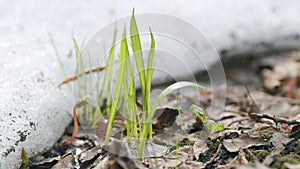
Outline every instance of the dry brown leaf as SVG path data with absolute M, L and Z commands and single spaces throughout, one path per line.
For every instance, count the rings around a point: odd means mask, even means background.
M 97 156 L 97 155 L 101 153 L 102 149 L 99 147 L 94 147 L 81 153 L 80 154 L 78 158 L 78 160 L 81 162 L 79 163 L 84 163 L 91 160 Z
M 247 137 L 249 136 L 243 135 L 239 137 L 234 139 L 227 139 L 223 140 L 223 144 L 226 149 L 230 152 L 238 152 L 240 148 L 246 149 L 247 148 L 254 146 L 258 146 L 267 144 L 269 143 L 258 139 Z
M 68 154 L 70 155 L 67 155 L 60 160 L 57 164 L 52 167 L 52 169 L 63 169 L 70 168 L 74 168 L 75 164 L 75 159 L 73 155 L 72 154 Z
M 196 140 L 193 146 L 194 156 L 197 161 L 198 161 L 199 157 L 200 154 L 203 153 L 205 153 L 208 149 L 209 151 L 209 149 L 204 139 L 198 139 L 200 140 Z
M 155 117 L 157 117 L 154 121 L 156 122 L 153 125 L 153 129 L 160 130 L 161 130 L 166 127 L 169 127 L 174 124 L 175 121 L 178 115 L 179 114 L 177 109 L 171 108 L 165 107 L 167 108 L 159 108 L 155 113 Z
M 187 162 L 183 162 L 180 166 L 179 164 L 178 169 L 204 169 L 205 167 L 205 166 L 202 162 L 194 161 L 185 161 Z
M 288 169 L 299 169 L 300 168 L 300 164 L 294 164 L 284 163 L 284 166 Z

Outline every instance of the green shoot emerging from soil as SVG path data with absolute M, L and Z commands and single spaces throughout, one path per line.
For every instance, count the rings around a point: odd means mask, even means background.
M 224 130 L 224 124 L 220 124 L 208 118 L 205 113 L 203 109 L 202 108 L 197 106 L 193 104 L 193 105 L 190 106 L 190 108 L 191 112 L 195 114 L 201 121 L 204 127 L 204 131 L 208 132 L 207 133 L 207 134 L 211 134 L 214 131 L 220 131 Z
M 144 56 L 137 24 L 133 10 L 130 22 L 130 30 L 129 39 L 125 27 L 123 31 L 118 54 L 118 67 L 115 79 L 115 84 L 113 90 L 110 90 L 112 86 L 112 80 L 114 64 L 114 59 L 116 46 L 117 29 L 114 30 L 112 44 L 106 61 L 105 66 L 94 69 L 90 67 L 90 71 L 85 71 L 83 67 L 83 61 L 80 49 L 74 39 L 73 40 L 77 63 L 77 75 L 67 79 L 62 83 L 60 85 L 76 80 L 78 84 L 78 93 L 81 98 L 89 93 L 86 91 L 81 89 L 86 89 L 87 86 L 86 81 L 88 80 L 81 76 L 95 72 L 103 71 L 101 82 L 99 78 L 100 88 L 97 101 L 98 105 L 92 115 L 89 113 L 93 110 L 87 107 L 84 112 L 86 113 L 85 119 L 93 119 L 92 126 L 96 125 L 102 114 L 108 115 L 108 121 L 107 130 L 105 136 L 105 145 L 109 144 L 110 139 L 116 116 L 118 112 L 123 112 L 125 117 L 126 134 L 128 141 L 134 141 L 137 151 L 139 159 L 142 159 L 147 140 L 152 141 L 152 122 L 155 113 L 159 105 L 164 98 L 175 91 L 185 87 L 203 88 L 195 83 L 183 81 L 175 83 L 163 90 L 153 103 L 150 102 L 150 95 L 152 79 L 154 71 L 155 53 L 155 39 L 151 29 L 149 27 L 149 34 L 151 42 L 146 65 L 144 62 Z M 139 83 L 141 87 L 142 103 L 142 114 L 139 113 L 136 92 L 136 86 L 134 78 L 134 75 L 137 70 Z M 106 101 L 104 111 L 101 104 L 104 99 L 104 91 L 107 91 Z M 219 129 L 219 125 L 209 125 L 209 128 Z M 205 124 L 210 122 L 204 117 Z M 130 52 L 132 52 L 133 57 L 131 57 Z M 115 91 L 112 95 L 111 91 Z
M 164 97 L 177 90 L 184 87 L 192 87 L 203 88 L 195 83 L 187 82 L 178 82 L 166 88 L 157 98 L 151 106 L 150 95 L 153 72 L 155 49 L 155 40 L 151 29 L 149 29 L 151 41 L 150 52 L 149 50 L 147 65 L 144 62 L 143 52 L 136 20 L 133 11 L 130 23 L 130 30 L 131 50 L 132 50 L 134 59 L 131 59 L 129 54 L 128 41 L 126 37 L 126 29 L 124 29 L 119 54 L 119 62 L 113 99 L 111 103 L 107 105 L 107 110 L 109 110 L 109 119 L 107 131 L 106 133 L 105 144 L 108 145 L 117 111 L 121 108 L 121 102 L 126 119 L 126 125 L 127 137 L 129 141 L 135 140 L 139 158 L 142 158 L 145 146 L 148 138 L 152 139 L 152 120 L 157 108 Z M 141 87 L 142 99 L 142 120 L 139 116 L 136 100 L 136 93 L 134 77 L 134 63 L 138 72 L 138 76 Z M 109 68 L 105 71 L 112 69 L 112 64 L 106 66 Z M 115 49 L 113 46 L 111 51 Z M 108 78 L 112 78 L 109 75 Z

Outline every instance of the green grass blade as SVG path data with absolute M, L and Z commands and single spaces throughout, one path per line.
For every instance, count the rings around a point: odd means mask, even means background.
M 111 107 L 108 125 L 107 132 L 106 131 L 105 145 L 108 145 L 113 125 L 114 120 L 118 109 L 119 107 L 121 91 L 124 77 L 125 76 L 124 73 L 126 69 L 126 65 L 125 62 L 128 57 L 129 57 L 129 53 L 128 48 L 126 36 L 126 30 L 124 29 L 123 37 L 122 39 L 120 51 L 119 60 L 119 68 L 117 74 L 116 87 L 115 85 L 114 95 Z
M 154 70 L 153 64 L 154 66 L 155 45 L 155 42 L 153 34 L 151 30 L 151 28 L 149 28 L 150 32 L 151 42 L 151 47 L 149 53 L 147 64 L 147 70 L 146 89 L 146 93 L 145 91 L 146 97 L 146 101 L 144 103 L 146 102 L 146 107 L 148 114 L 151 106 L 150 100 L 152 99 L 150 97 L 151 89 L 152 78 Z M 149 137 L 150 135 L 150 140 L 152 140 L 152 127 L 150 124 Z
M 76 62 L 77 67 L 76 70 L 77 77 L 78 89 L 78 96 L 81 97 L 85 94 L 82 94 L 81 92 L 81 88 L 83 87 L 81 83 L 81 78 L 80 73 L 83 72 L 84 72 L 83 60 L 82 59 L 81 52 L 78 46 L 78 44 L 75 38 L 73 36 L 72 41 L 73 39 L 73 45 L 75 50 Z
M 147 122 L 145 126 L 142 130 L 142 132 L 140 138 L 140 142 L 138 146 L 138 155 L 139 159 L 141 159 L 143 154 L 147 138 L 147 136 L 148 136 L 151 124 L 154 114 L 158 107 L 160 102 L 168 95 L 177 90 L 182 88 L 187 87 L 203 88 L 204 87 L 192 82 L 182 81 L 173 84 L 169 86 L 160 93 L 160 94 L 154 102 L 154 104 L 152 105 L 150 113 L 148 117 L 147 118 Z
M 130 101 L 129 101 L 131 109 L 130 114 L 131 112 L 132 129 L 132 134 L 134 137 L 136 144 L 138 140 L 138 138 L 137 123 L 138 121 L 139 131 L 141 131 L 141 127 L 140 122 L 141 122 L 138 114 L 138 110 L 136 102 L 136 92 L 134 78 L 134 63 L 129 60 L 130 75 L 129 77 L 130 77 L 129 93 Z M 137 121 L 135 120 L 137 119 Z
M 150 89 L 152 80 L 152 78 L 154 70 L 154 63 L 155 47 L 155 40 L 152 32 L 150 28 L 149 27 L 151 39 L 151 46 L 148 58 L 147 67 L 147 81 L 148 89 Z
M 98 96 L 98 105 L 101 105 L 101 102 L 103 98 L 103 93 L 106 82 L 107 80 L 107 98 L 106 102 L 107 108 L 109 108 L 111 104 L 110 102 L 111 92 L 110 94 L 111 90 L 110 91 L 109 87 L 111 84 L 112 74 L 113 68 L 113 64 L 115 52 L 115 47 L 117 31 L 116 26 L 115 28 L 113 37 L 113 41 L 110 50 L 108 58 L 106 62 L 106 67 L 108 70 L 104 72 L 104 76 L 102 80 L 102 82 L 100 92 Z M 108 77 L 108 81 L 107 79 Z M 108 111 L 109 113 L 109 110 Z
M 169 86 L 160 93 L 160 94 L 154 102 L 152 107 L 151 108 L 151 113 L 147 120 L 150 121 L 151 121 L 157 108 L 162 100 L 168 95 L 177 90 L 186 87 L 203 88 L 205 88 L 204 87 L 192 82 L 184 81 L 180 81 L 182 82 L 177 82 Z
M 155 47 L 155 42 L 154 37 L 151 30 L 150 28 L 151 44 L 151 46 L 148 58 L 147 67 L 147 78 L 146 85 L 147 83 L 146 91 L 147 89 L 146 96 L 148 102 L 148 106 L 150 106 L 150 94 L 152 79 L 153 74 L 154 70 L 154 66 L 153 68 L 154 63 Z M 146 108 L 148 109 L 151 107 Z
M 141 86 L 142 90 L 142 95 L 143 101 L 145 101 L 146 83 L 146 79 L 144 62 L 143 57 L 141 44 L 140 40 L 139 33 L 136 21 L 134 14 L 134 8 L 133 10 L 130 23 L 130 32 L 131 44 L 135 60 L 138 73 Z
M 57 60 L 60 66 L 62 72 L 66 80 L 67 77 L 68 79 L 68 76 L 64 67 L 64 65 L 61 60 L 61 58 L 58 51 L 53 38 L 50 32 L 48 30 L 48 35 L 49 37 L 54 50 Z M 72 85 L 68 84 L 68 88 L 71 90 L 72 90 L 71 86 Z
M 30 162 L 29 161 L 28 155 L 27 154 L 24 148 L 22 147 L 21 155 L 22 163 L 26 166 L 28 166 Z

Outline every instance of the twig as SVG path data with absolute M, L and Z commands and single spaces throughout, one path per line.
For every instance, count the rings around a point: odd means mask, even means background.
M 277 125 L 279 123 L 284 123 L 289 125 L 300 124 L 300 121 L 292 119 L 291 120 L 283 118 L 273 116 L 266 114 L 256 113 L 259 112 L 260 112 L 260 108 L 256 105 L 254 100 L 250 93 L 250 91 L 248 87 L 246 86 L 247 91 L 248 95 L 252 101 L 252 103 L 248 112 L 248 114 L 250 118 L 256 120 L 254 121 L 259 121 L 261 119 L 267 119 L 271 120 Z
M 221 142 L 218 146 L 217 150 L 213 157 L 212 156 L 211 160 L 206 163 L 205 166 L 208 164 L 212 163 L 216 158 L 217 160 L 217 156 L 218 156 L 222 146 Z
M 291 119 L 293 120 L 291 120 L 283 118 L 272 116 L 268 115 L 268 114 L 252 113 L 251 112 L 251 116 L 252 116 L 257 119 L 261 119 L 263 118 L 268 119 L 273 121 L 277 124 L 278 123 L 284 123 L 289 125 L 300 124 L 300 121 L 296 120 Z
M 66 79 L 58 85 L 59 88 L 63 85 L 70 82 L 77 80 L 77 78 L 90 73 L 99 72 L 105 69 L 104 65 L 103 67 L 99 67 L 89 70 L 88 70 L 84 72 L 80 73 L 77 75 L 72 76 Z
M 300 121 L 292 119 L 291 120 L 283 118 L 273 116 L 266 114 L 256 113 L 261 111 L 260 110 L 260 109 L 256 104 L 252 96 L 251 95 L 249 88 L 246 86 L 247 91 L 248 95 L 252 101 L 252 104 L 249 111 L 248 112 L 249 117 L 257 121 L 260 119 L 264 119 L 263 118 L 271 120 L 277 125 L 279 123 L 284 123 L 289 125 L 300 124 Z
M 240 123 L 241 122 L 249 119 L 247 116 L 246 118 L 242 118 L 237 120 L 232 121 L 229 125 L 228 123 L 228 127 L 229 127 L 235 123 Z

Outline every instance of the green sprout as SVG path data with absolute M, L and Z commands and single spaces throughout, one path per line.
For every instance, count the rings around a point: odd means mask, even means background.
M 184 87 L 192 87 L 201 88 L 203 87 L 191 82 L 178 82 L 167 87 L 156 99 L 152 105 L 150 102 L 150 95 L 153 72 L 154 72 L 155 40 L 151 29 L 149 29 L 150 33 L 151 43 L 147 64 L 145 65 L 139 33 L 136 21 L 134 15 L 134 11 L 133 11 L 130 24 L 130 32 L 131 48 L 134 56 L 134 60 L 130 58 L 129 52 L 128 41 L 126 35 L 126 31 L 124 28 L 119 55 L 119 62 L 114 95 L 110 107 L 106 108 L 110 110 L 109 114 L 109 118 L 105 141 L 105 145 L 108 145 L 116 114 L 120 107 L 120 104 L 123 103 L 123 109 L 126 119 L 126 128 L 128 140 L 135 140 L 139 158 L 141 159 L 143 155 L 145 146 L 148 138 L 152 141 L 152 120 L 157 109 L 162 100 L 168 95 L 175 91 Z M 136 92 L 134 78 L 134 62 L 138 72 L 138 76 L 141 87 L 142 99 L 142 120 L 139 116 L 136 100 Z M 109 64 L 109 68 L 113 67 Z
M 144 56 L 137 24 L 133 10 L 130 22 L 130 33 L 128 36 L 125 28 L 124 27 L 118 55 L 118 68 L 116 74 L 116 78 L 113 96 L 110 91 L 112 81 L 114 62 L 114 58 L 116 50 L 116 43 L 117 29 L 114 30 L 112 44 L 106 61 L 105 66 L 94 69 L 90 66 L 90 71 L 84 71 L 83 60 L 80 49 L 77 44 L 76 40 L 73 37 L 73 42 L 75 51 L 77 64 L 76 71 L 77 75 L 70 80 L 77 80 L 78 86 L 78 91 L 80 98 L 88 94 L 86 80 L 80 76 L 95 72 L 99 72 L 103 70 L 102 79 L 98 78 L 98 83 L 100 87 L 97 100 L 97 105 L 94 111 L 91 107 L 86 107 L 84 112 L 88 114 L 85 119 L 92 120 L 91 127 L 95 127 L 104 113 L 109 118 L 104 144 L 108 146 L 117 113 L 121 108 L 124 113 L 126 118 L 125 122 L 127 138 L 130 141 L 134 140 L 135 146 L 137 148 L 138 158 L 142 159 L 147 141 L 152 141 L 153 134 L 152 129 L 152 123 L 156 110 L 163 99 L 168 95 L 182 88 L 188 87 L 203 88 L 203 87 L 195 83 L 184 81 L 178 82 L 171 85 L 164 89 L 152 104 L 150 103 L 151 93 L 151 87 L 154 70 L 155 56 L 155 47 L 156 49 L 155 39 L 150 27 L 149 30 L 149 34 L 151 42 L 147 63 L 144 63 Z M 134 74 L 136 70 L 138 74 L 138 79 L 141 87 L 142 103 L 142 112 L 141 117 L 138 108 L 136 90 L 136 85 L 134 79 Z M 212 122 L 193 106 L 193 113 L 197 112 L 199 118 L 204 121 L 208 128 L 216 131 L 222 127 Z M 101 106 L 102 100 L 104 100 L 104 91 L 107 90 L 106 103 L 106 107 L 102 111 Z M 133 56 L 131 59 L 130 52 L 132 52 Z M 92 77 L 90 74 L 90 84 Z M 182 124 L 182 118 L 179 123 Z M 177 101 L 178 103 L 178 97 L 176 97 Z M 180 113 L 180 107 L 178 104 Z
M 220 124 L 216 122 L 213 120 L 209 119 L 207 115 L 206 115 L 204 111 L 201 107 L 197 107 L 199 106 L 193 104 L 193 105 L 190 106 L 190 111 L 196 115 L 201 121 L 204 127 L 204 131 L 208 132 L 208 134 L 210 134 L 214 131 L 220 131 L 224 130 L 224 124 Z
M 29 159 L 27 154 L 24 148 L 22 147 L 21 155 L 22 163 L 24 166 L 28 166 L 29 164 Z

